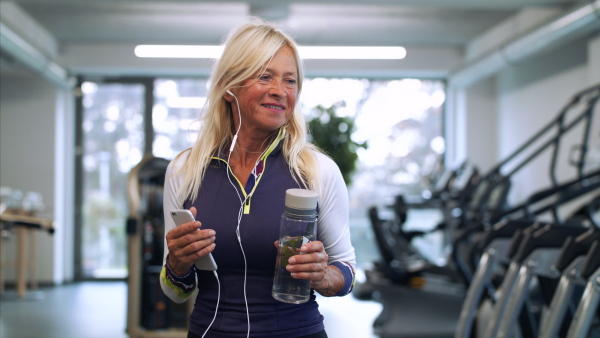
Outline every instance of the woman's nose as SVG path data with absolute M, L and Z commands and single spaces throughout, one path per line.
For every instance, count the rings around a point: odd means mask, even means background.
M 286 92 L 283 84 L 281 80 L 276 80 L 271 82 L 271 85 L 269 89 L 269 94 L 276 97 L 281 98 L 285 97 L 286 96 Z

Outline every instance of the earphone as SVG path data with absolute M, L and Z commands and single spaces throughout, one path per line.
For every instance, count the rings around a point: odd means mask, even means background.
M 236 102 L 237 108 L 238 108 L 239 124 L 236 133 L 233 138 L 232 143 L 229 151 L 230 153 L 230 155 L 233 150 L 236 143 L 241 126 L 241 111 L 239 106 L 239 102 L 237 98 L 230 90 L 226 90 L 226 94 L 227 93 L 233 96 Z
M 231 178 L 231 168 L 230 164 L 231 154 L 235 146 L 242 123 L 241 112 L 238 99 L 230 90 L 226 90 L 226 93 L 232 95 L 236 102 L 238 110 L 239 122 L 238 128 L 232 140 L 232 141 L 227 158 L 226 167 L 226 171 L 229 182 L 236 192 L 240 203 L 240 209 L 238 210 L 238 214 L 236 231 L 236 235 L 243 257 L 245 269 L 244 270 L 244 299 L 246 308 L 247 320 L 247 325 L 248 329 L 247 333 L 247 337 L 249 337 L 250 329 L 249 308 L 247 298 L 247 261 L 241 240 L 240 230 L 240 226 L 244 210 L 245 204 L 253 195 L 258 185 L 258 178 L 251 191 L 243 199 L 238 189 Z M 265 158 L 274 148 L 277 142 L 274 142 L 264 150 L 259 156 L 255 165 L 255 169 L 261 160 L 265 160 Z M 281 131 L 277 137 L 277 141 L 281 139 Z M 285 134 L 285 126 L 282 133 Z
M 241 127 L 242 120 L 241 115 L 241 111 L 238 99 L 229 89 L 225 92 L 234 97 L 238 109 L 239 123 L 238 127 L 232 141 L 226 163 L 226 171 L 229 182 L 236 192 L 237 195 L 241 204 L 238 213 L 236 232 L 236 236 L 243 256 L 245 269 L 244 270 L 244 299 L 246 308 L 247 320 L 247 337 L 249 337 L 250 329 L 250 325 L 249 310 L 247 298 L 247 262 L 244 250 L 242 245 L 240 231 L 240 226 L 244 210 L 245 203 L 252 197 L 258 185 L 258 180 L 260 180 L 260 175 L 255 176 L 256 182 L 251 190 L 245 198 L 242 198 L 238 189 L 231 179 L 231 168 L 230 164 L 231 154 L 236 144 Z M 204 337 L 214 322 L 216 318 L 220 297 L 220 282 L 215 270 L 214 274 L 217 280 L 218 286 L 218 293 L 217 304 L 214 316 L 210 324 L 207 328 L 202 337 Z M 276 142 L 274 142 L 264 150 L 259 156 L 255 165 L 255 170 L 257 165 L 268 156 L 266 155 L 274 150 Z M 278 142 L 281 138 L 281 130 L 276 139 Z M 285 126 L 282 133 L 285 134 Z
M 221 286 L 220 288 L 220 283 L 216 269 L 213 273 L 217 281 L 218 287 L 218 292 L 217 303 L 215 308 L 215 312 L 212 320 L 202 336 L 202 338 L 204 338 L 207 333 L 214 322 L 216 318 L 219 304 L 220 300 L 220 292 Z
M 227 159 L 227 176 L 230 183 L 235 190 L 241 203 L 240 209 L 238 213 L 238 220 L 236 230 L 236 235 L 244 260 L 245 269 L 244 278 L 244 297 L 246 308 L 248 329 L 247 334 L 249 338 L 250 328 L 249 311 L 246 293 L 247 267 L 247 263 L 241 240 L 239 229 L 243 212 L 243 208 L 246 201 L 253 195 L 254 188 L 243 201 L 237 189 L 233 183 L 230 176 L 230 157 L 236 143 L 241 126 L 241 112 L 237 98 L 230 90 L 226 90 L 227 93 L 233 96 L 236 101 L 239 117 L 239 125 L 235 135 L 234 135 Z M 206 335 L 216 318 L 220 297 L 220 282 L 216 271 L 213 271 L 218 284 L 218 294 L 217 303 L 213 319 L 203 334 L 202 338 Z M 260 155 L 258 160 L 264 155 Z
M 226 93 L 232 95 L 236 102 L 238 110 L 239 124 L 236 132 L 233 138 L 232 143 L 230 147 L 228 156 L 227 161 L 227 176 L 230 183 L 235 190 L 241 204 L 240 208 L 238 212 L 238 220 L 236 230 L 236 235 L 243 256 L 245 269 L 244 270 L 244 299 L 246 308 L 247 320 L 248 331 L 247 332 L 247 337 L 249 337 L 250 329 L 249 309 L 248 306 L 246 290 L 247 274 L 247 262 L 244 250 L 242 245 L 240 231 L 240 226 L 243 213 L 244 204 L 251 197 L 254 192 L 256 185 L 254 187 L 252 191 L 242 200 L 241 196 L 238 190 L 233 183 L 230 176 L 230 162 L 231 154 L 234 148 L 237 141 L 238 135 L 240 131 L 242 122 L 241 111 L 237 97 L 230 90 L 226 90 Z M 259 160 L 263 156 L 259 156 Z

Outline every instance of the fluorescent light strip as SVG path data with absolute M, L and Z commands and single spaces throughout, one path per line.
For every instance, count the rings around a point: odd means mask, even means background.
M 404 47 L 387 47 L 379 46 L 375 47 L 359 46 L 306 46 L 302 47 L 299 47 L 300 56 L 304 59 L 403 59 L 406 55 L 406 51 Z
M 406 55 L 406 51 L 404 47 L 394 46 L 376 46 L 372 47 L 366 46 L 301 46 L 299 49 L 300 56 L 304 59 L 403 59 Z M 219 58 L 222 53 L 223 46 L 204 46 L 182 45 L 137 45 L 134 50 L 136 57 L 149 58 L 210 58 L 214 59 Z
M 204 46 L 182 45 L 139 45 L 135 47 L 134 52 L 137 57 L 152 58 L 219 58 L 223 50 L 223 46 Z

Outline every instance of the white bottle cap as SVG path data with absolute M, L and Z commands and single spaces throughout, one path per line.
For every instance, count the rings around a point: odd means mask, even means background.
M 316 214 L 316 210 L 318 199 L 318 194 L 314 191 L 306 189 L 288 189 L 286 192 L 285 202 L 286 212 L 295 214 L 304 215 L 312 215 Z

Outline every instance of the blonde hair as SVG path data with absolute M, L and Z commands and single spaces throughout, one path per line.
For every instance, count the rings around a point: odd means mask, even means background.
M 298 98 L 302 87 L 303 77 L 303 66 L 294 40 L 273 24 L 263 22 L 259 19 L 254 19 L 232 31 L 225 41 L 223 54 L 213 67 L 206 105 L 201 116 L 201 129 L 194 145 L 189 149 L 190 153 L 182 169 L 186 173 L 179 196 L 181 204 L 187 199 L 194 201 L 197 197 L 206 169 L 215 153 L 224 153 L 234 137 L 233 124 L 233 111 L 230 103 L 223 98 L 226 91 L 232 88 L 242 86 L 243 82 L 259 75 L 278 50 L 285 46 L 289 47 L 295 56 L 298 76 Z M 292 175 L 298 184 L 319 192 L 320 180 L 317 159 L 315 153 L 320 151 L 317 147 L 307 141 L 307 124 L 297 104 L 289 121 L 282 128 L 286 131 L 282 150 Z

